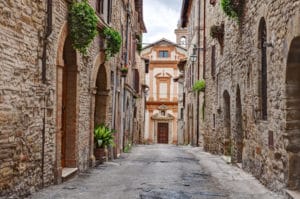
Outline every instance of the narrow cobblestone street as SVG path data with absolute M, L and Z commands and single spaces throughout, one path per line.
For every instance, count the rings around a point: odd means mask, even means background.
M 169 145 L 149 145 L 134 147 L 131 153 L 125 154 L 119 159 L 99 166 L 85 173 L 83 173 L 65 183 L 47 188 L 31 196 L 32 199 L 54 199 L 71 198 L 90 199 L 94 198 L 103 199 L 129 199 L 133 198 L 152 199 L 180 199 L 197 198 L 201 199 L 220 198 L 233 198 L 242 199 L 247 198 L 268 199 L 283 198 L 267 190 L 254 178 L 240 169 L 234 166 L 228 165 L 218 156 L 214 156 L 204 152 L 200 148 L 180 147 Z

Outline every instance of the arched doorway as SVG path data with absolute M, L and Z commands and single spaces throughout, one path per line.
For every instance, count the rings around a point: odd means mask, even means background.
M 77 167 L 77 117 L 77 81 L 78 69 L 77 71 L 76 51 L 73 49 L 71 41 L 68 36 L 65 40 L 62 53 L 63 61 L 62 65 L 58 66 L 57 71 L 57 94 L 58 92 L 57 100 L 57 104 L 58 112 L 62 113 L 58 117 L 58 127 L 60 130 L 61 140 L 61 167 L 68 167 L 73 168 Z
M 288 188 L 293 189 L 300 190 L 300 36 L 293 39 L 289 51 L 287 64 L 286 83 L 286 95 L 287 99 L 286 104 L 286 129 L 289 141 L 286 149 L 289 154 L 288 181 Z
M 231 123 L 230 114 L 231 116 L 230 109 L 230 96 L 228 92 L 229 91 L 224 91 L 223 95 L 224 107 L 224 121 L 223 119 L 224 131 L 225 134 L 224 139 L 224 155 L 227 156 L 231 156 L 232 154 L 232 150 L 231 133 Z
M 242 121 L 242 107 L 241 102 L 240 89 L 238 84 L 237 88 L 236 97 L 236 133 L 235 142 L 236 158 L 237 163 L 242 163 L 243 147 L 243 143 L 244 135 Z
M 101 64 L 97 73 L 96 84 L 95 102 L 94 121 L 94 125 L 95 127 L 98 125 L 102 124 L 106 124 L 106 114 L 108 97 L 109 91 L 107 88 L 107 77 L 106 70 L 104 64 Z

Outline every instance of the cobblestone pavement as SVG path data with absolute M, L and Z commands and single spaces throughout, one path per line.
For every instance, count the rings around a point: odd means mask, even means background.
M 250 175 L 238 168 L 227 164 L 218 156 L 214 156 L 204 152 L 200 148 L 184 147 L 180 147 L 169 145 L 148 145 L 134 147 L 130 154 L 124 154 L 120 159 L 101 165 L 84 173 L 79 174 L 78 176 L 60 185 L 52 186 L 34 194 L 29 198 L 34 199 L 133 199 L 137 198 L 144 199 L 214 199 L 227 198 L 246 199 L 250 198 L 265 199 L 281 199 L 283 197 L 269 191 Z

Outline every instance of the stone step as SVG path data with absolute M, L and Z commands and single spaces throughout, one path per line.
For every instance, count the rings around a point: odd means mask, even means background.
M 300 189 L 299 191 L 291 190 L 286 189 L 285 191 L 288 198 L 289 199 L 300 199 Z
M 62 171 L 62 180 L 63 182 L 67 181 L 67 180 L 72 178 L 73 177 L 77 174 L 78 168 L 63 168 Z
M 289 120 L 291 121 L 287 121 L 286 124 L 286 128 L 287 130 L 300 129 L 300 120 Z

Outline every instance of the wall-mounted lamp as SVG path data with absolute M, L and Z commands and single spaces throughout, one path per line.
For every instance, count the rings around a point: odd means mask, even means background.
M 196 62 L 197 58 L 197 56 L 198 55 L 194 54 L 190 56 L 190 61 L 192 62 Z
M 263 45 L 263 47 L 272 47 L 273 48 L 274 47 L 272 43 L 270 42 L 264 42 Z

